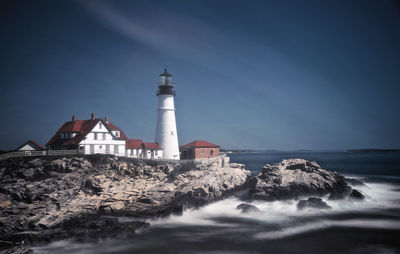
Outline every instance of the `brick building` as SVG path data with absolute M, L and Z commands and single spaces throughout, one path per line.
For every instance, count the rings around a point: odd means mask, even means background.
M 219 154 L 220 146 L 211 143 L 203 140 L 198 140 L 187 144 L 180 147 L 181 153 L 181 159 L 196 159 L 213 158 L 218 156 Z

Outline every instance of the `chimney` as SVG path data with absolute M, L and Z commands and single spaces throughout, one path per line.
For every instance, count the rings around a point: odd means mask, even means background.
M 108 123 L 109 123 L 109 117 L 107 116 L 105 116 L 105 122 Z
M 91 115 L 91 120 L 94 120 L 95 118 L 95 116 L 93 112 Z
M 72 117 L 72 121 L 75 122 L 76 120 L 76 116 L 74 114 Z

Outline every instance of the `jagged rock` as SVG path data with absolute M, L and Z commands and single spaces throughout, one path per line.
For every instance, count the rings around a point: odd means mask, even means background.
M 310 208 L 325 209 L 331 209 L 331 207 L 325 202 L 320 198 L 310 198 L 307 200 L 300 200 L 297 205 L 298 210 L 302 210 L 306 208 Z
M 118 230 L 133 231 L 139 224 L 124 224 L 107 221 L 100 222 L 93 224 L 101 215 L 150 216 L 156 216 L 182 212 L 184 206 L 199 206 L 211 201 L 220 199 L 222 196 L 240 188 L 246 183 L 251 173 L 246 170 L 242 164 L 229 164 L 229 158 L 224 158 L 219 162 L 170 162 L 156 161 L 150 162 L 137 159 L 120 158 L 110 155 L 89 155 L 91 156 L 46 157 L 33 159 L 29 158 L 14 158 L 0 161 L 0 240 L 9 241 L 15 244 L 25 240 L 32 241 L 47 239 L 57 236 L 63 237 L 89 233 L 95 235 L 108 230 Z
M 344 179 L 344 177 L 334 172 L 328 171 L 323 169 L 315 162 L 308 161 L 303 159 L 287 159 L 273 165 L 266 164 L 261 172 L 257 177 L 253 185 L 250 189 L 250 194 L 253 199 L 260 199 L 268 201 L 281 200 L 305 197 L 306 196 L 317 195 L 321 196 L 327 194 L 335 192 L 341 193 L 347 191 L 347 185 Z
M 261 211 L 259 209 L 259 208 L 253 205 L 245 203 L 241 203 L 243 204 L 240 204 L 236 207 L 237 209 L 242 211 L 242 213 L 257 212 Z

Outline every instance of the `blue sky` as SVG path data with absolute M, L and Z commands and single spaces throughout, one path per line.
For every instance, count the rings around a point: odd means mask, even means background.
M 400 6 L 394 1 L 307 1 L 84 1 L 1 1 L 0 114 L 0 149 L 12 149 L 31 138 L 44 145 L 59 127 L 74 114 L 80 119 L 88 119 L 92 111 L 99 117 L 109 116 L 111 121 L 124 130 L 128 137 L 154 141 L 157 99 L 155 94 L 159 75 L 165 66 L 172 73 L 176 87 L 176 113 L 180 145 L 198 139 L 204 139 L 228 148 L 276 149 L 284 150 L 305 149 L 400 148 L 400 99 Z

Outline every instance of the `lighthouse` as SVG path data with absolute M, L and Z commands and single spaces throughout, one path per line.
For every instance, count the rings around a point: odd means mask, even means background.
M 158 114 L 156 130 L 156 141 L 163 149 L 163 158 L 168 159 L 179 160 L 180 158 L 178 140 L 176 123 L 175 114 L 175 109 L 174 102 L 175 92 L 173 83 L 172 79 L 172 75 L 167 72 L 167 69 L 164 69 L 164 72 L 160 76 L 160 82 L 157 93 L 158 99 Z

